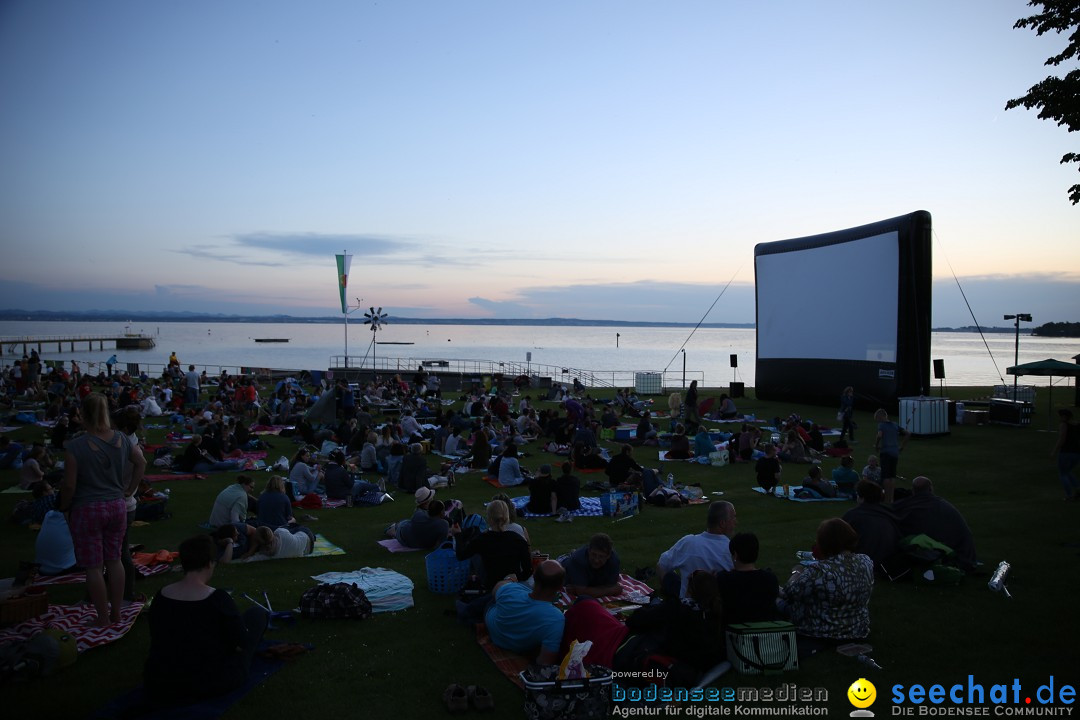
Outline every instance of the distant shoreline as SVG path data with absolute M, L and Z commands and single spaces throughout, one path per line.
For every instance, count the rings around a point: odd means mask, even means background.
M 342 316 L 233 315 L 186 313 L 124 313 L 117 311 L 81 312 L 29 311 L 10 309 L 0 311 L 0 321 L 25 322 L 127 322 L 193 323 L 334 324 L 343 322 Z M 588 327 L 647 327 L 670 328 L 695 327 L 697 323 L 683 322 L 596 320 L 573 318 L 511 319 L 489 318 L 417 318 L 390 316 L 387 321 L 391 324 L 414 325 L 438 325 Z M 701 323 L 699 327 L 721 329 L 756 329 L 756 323 Z M 979 332 L 980 328 L 967 326 L 963 327 L 934 327 L 931 332 Z M 1015 333 L 1015 327 L 984 327 L 980 330 L 985 333 Z M 1021 335 L 1031 335 L 1030 330 L 1021 329 Z

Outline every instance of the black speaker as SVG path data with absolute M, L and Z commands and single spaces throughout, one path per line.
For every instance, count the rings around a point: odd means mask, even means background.
M 730 363 L 730 367 L 734 368 L 738 368 L 738 358 L 737 354 L 731 354 L 729 358 Z
M 934 359 L 933 362 L 934 375 L 934 379 L 945 379 L 946 375 L 945 376 L 944 359 Z
M 745 395 L 745 386 L 743 382 L 732 382 L 729 387 L 730 391 L 730 396 L 733 398 L 743 398 Z

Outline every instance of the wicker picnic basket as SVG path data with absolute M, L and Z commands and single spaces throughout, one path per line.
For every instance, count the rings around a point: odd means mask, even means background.
M 45 612 L 48 607 L 48 596 L 43 588 L 31 588 L 21 595 L 0 601 L 0 625 L 10 625 L 37 617 Z

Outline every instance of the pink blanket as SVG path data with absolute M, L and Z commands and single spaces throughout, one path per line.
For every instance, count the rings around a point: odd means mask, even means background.
M 104 628 L 94 628 L 84 627 L 84 623 L 92 620 L 96 615 L 92 605 L 50 605 L 47 611 L 38 617 L 0 631 L 0 645 L 12 641 L 26 640 L 46 628 L 61 628 L 75 637 L 78 651 L 82 653 L 91 648 L 118 640 L 131 628 L 143 607 L 144 603 L 133 603 L 123 608 L 121 615 L 121 622 Z

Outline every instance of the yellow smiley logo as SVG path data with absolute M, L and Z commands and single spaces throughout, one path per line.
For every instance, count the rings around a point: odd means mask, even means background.
M 847 695 L 849 700 L 853 706 L 860 709 L 864 709 L 873 704 L 876 698 L 876 688 L 872 683 L 864 678 L 861 678 L 856 681 L 848 688 Z

